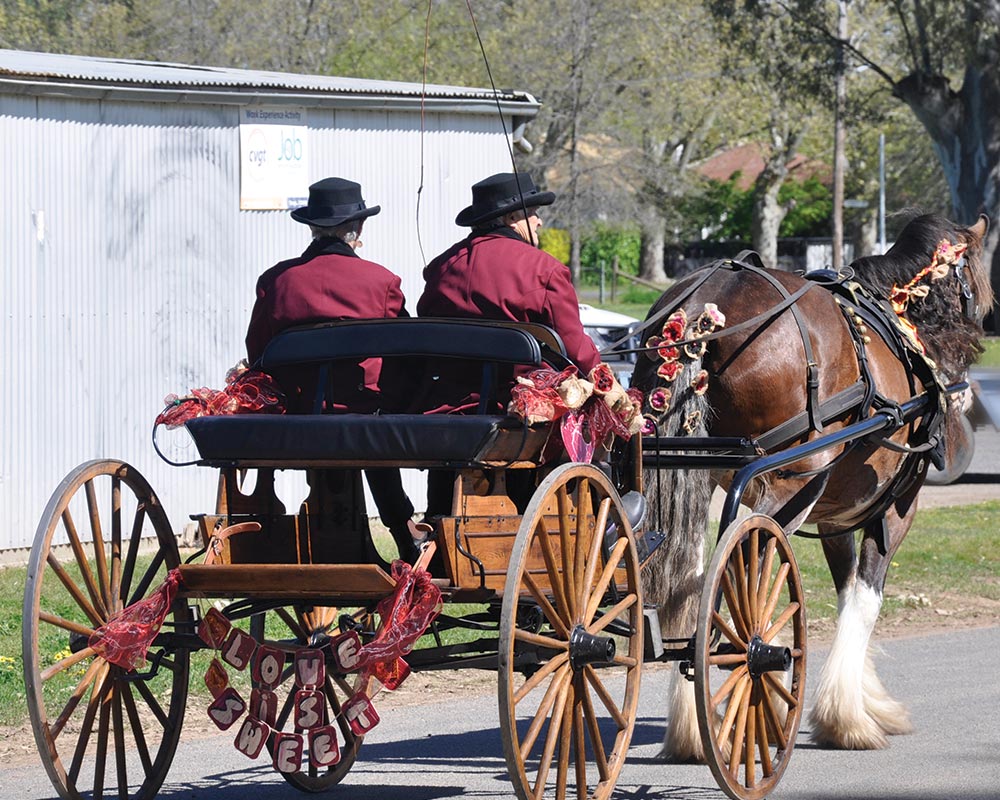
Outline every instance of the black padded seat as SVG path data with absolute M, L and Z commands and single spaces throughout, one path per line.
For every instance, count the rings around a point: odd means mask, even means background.
M 199 417 L 188 421 L 186 426 L 195 441 L 204 466 L 218 466 L 347 465 L 384 463 L 401 466 L 427 466 L 528 461 L 536 460 L 548 434 L 548 424 L 525 427 L 520 420 L 506 416 L 468 415 L 247 415 Z

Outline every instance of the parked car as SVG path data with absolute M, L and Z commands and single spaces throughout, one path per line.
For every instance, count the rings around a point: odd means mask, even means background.
M 618 345 L 617 350 L 627 350 L 638 346 L 637 337 L 631 335 L 641 325 L 639 320 L 624 314 L 597 308 L 585 303 L 579 303 L 580 315 L 585 331 L 602 353 L 602 360 L 610 365 L 623 386 L 628 386 L 637 356 L 636 353 L 610 351 L 605 353 L 612 345 L 627 336 L 630 338 Z

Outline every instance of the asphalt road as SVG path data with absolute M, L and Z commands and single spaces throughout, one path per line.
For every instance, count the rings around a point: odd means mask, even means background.
M 910 708 L 916 733 L 894 738 L 884 751 L 851 752 L 817 749 L 808 740 L 808 721 L 804 717 L 797 745 L 781 783 L 771 797 L 775 800 L 842 800 L 877 798 L 888 800 L 993 800 L 1000 798 L 1000 691 L 995 658 L 1000 649 L 1000 627 L 885 641 L 875 660 L 887 688 Z M 350 775 L 325 797 L 346 800 L 463 800 L 512 796 L 501 751 L 496 695 L 481 690 L 443 702 L 428 698 L 427 703 L 394 708 L 390 699 L 381 704 L 382 722 L 369 736 Z M 173 800 L 284 800 L 303 797 L 271 770 L 264 757 L 252 762 L 233 749 L 231 734 L 182 741 L 159 798 Z M 644 671 L 640 712 L 629 757 L 613 797 L 659 800 L 724 800 L 707 766 L 661 764 L 655 758 L 664 725 L 656 709 L 665 687 L 668 664 Z M 0 765 L 0 798 L 7 800 L 47 800 L 55 795 L 40 764 L 12 768 Z M 816 676 L 825 653 L 810 650 L 807 676 Z

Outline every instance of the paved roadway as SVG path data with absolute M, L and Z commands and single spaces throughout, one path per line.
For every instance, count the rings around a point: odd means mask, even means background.
M 868 798 L 887 800 L 997 800 L 1000 796 L 1000 683 L 997 679 L 996 655 L 1000 650 L 1000 626 L 882 642 L 883 651 L 875 659 L 886 686 L 910 708 L 916 730 L 912 735 L 893 738 L 889 750 L 866 752 L 829 751 L 813 747 L 808 740 L 806 718 L 785 776 L 772 796 L 773 800 L 846 800 Z M 350 775 L 326 797 L 351 800 L 469 800 L 511 796 L 498 730 L 497 703 L 493 691 L 481 690 L 445 701 L 394 708 L 389 700 L 381 704 L 382 722 L 369 736 Z M 270 769 L 263 758 L 251 762 L 232 748 L 232 735 L 182 741 L 160 796 L 165 800 L 288 800 L 302 797 Z M 662 800 L 725 800 L 706 766 L 661 764 L 655 760 L 663 724 L 656 710 L 668 674 L 666 665 L 644 671 L 642 700 L 631 751 L 614 798 Z M 40 764 L 11 768 L 0 765 L 0 798 L 7 800 L 44 800 L 55 796 Z M 807 674 L 815 676 L 825 654 L 812 650 Z

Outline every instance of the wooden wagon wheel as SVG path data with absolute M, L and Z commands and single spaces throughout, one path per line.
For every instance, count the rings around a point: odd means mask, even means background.
M 538 487 L 524 515 L 512 553 L 503 598 L 499 652 L 499 697 L 501 738 L 511 779 L 518 798 L 564 797 L 572 784 L 578 797 L 606 798 L 611 795 L 625 758 L 635 722 L 639 691 L 643 633 L 639 567 L 634 538 L 617 493 L 604 474 L 588 464 L 566 464 L 555 469 Z
M 357 676 L 337 676 L 328 670 L 323 690 L 325 701 L 324 711 L 327 723 L 335 726 L 339 732 L 338 741 L 340 760 L 332 766 L 319 769 L 309 761 L 308 745 L 303 754 L 303 766 L 300 772 L 279 772 L 289 784 L 301 791 L 314 793 L 323 792 L 340 782 L 352 768 L 364 737 L 355 735 L 341 711 L 343 703 L 359 689 Z M 313 643 L 317 635 L 336 634 L 335 608 L 311 607 L 284 607 L 251 617 L 250 633 L 258 642 L 288 650 Z M 281 681 L 274 690 L 279 697 L 278 718 L 274 730 L 286 732 L 297 731 L 292 718 L 295 693 L 293 667 L 289 659 L 282 674 Z M 273 758 L 275 739 L 273 735 L 267 739 L 267 747 Z M 261 688 L 254 680 L 253 688 Z
M 180 561 L 175 539 L 162 507 L 144 478 L 133 467 L 116 460 L 97 460 L 80 465 L 65 478 L 51 497 L 39 523 L 29 561 L 23 608 L 23 657 L 28 709 L 40 756 L 60 797 L 78 799 L 82 793 L 140 799 L 153 798 L 164 781 L 179 738 L 188 688 L 189 651 L 175 651 L 159 659 L 156 674 L 142 677 L 107 662 L 88 646 L 89 635 L 117 611 L 154 591 Z M 190 615 L 187 605 L 177 599 L 166 622 L 189 622 Z
M 695 675 L 697 710 L 705 756 L 721 788 L 734 800 L 757 800 L 769 794 L 777 784 L 791 757 L 803 709 L 806 655 L 806 629 L 804 599 L 799 573 L 787 538 L 774 520 L 764 515 L 754 515 L 733 523 L 720 538 L 702 592 L 695 644 Z

